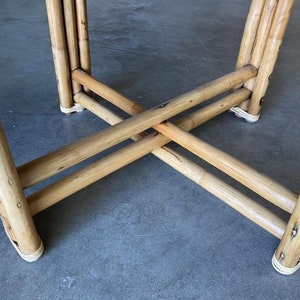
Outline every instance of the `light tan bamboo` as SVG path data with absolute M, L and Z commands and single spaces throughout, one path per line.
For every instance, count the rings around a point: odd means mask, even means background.
M 78 46 L 77 31 L 75 8 L 74 0 L 63 0 L 63 6 L 64 18 L 66 34 L 67 45 L 69 60 L 70 67 L 70 71 L 72 71 L 80 67 L 79 60 Z M 82 90 L 81 85 L 76 82 L 77 81 L 72 80 L 72 86 L 73 94 L 75 94 L 81 91 Z
M 39 258 L 42 254 L 43 245 L 41 240 L 36 231 L 29 208 L 28 204 L 23 192 L 21 185 L 6 138 L 0 124 L 0 193 L 1 211 L 4 212 L 4 223 L 6 231 L 14 246 L 23 259 L 30 261 L 33 261 Z
M 153 141 L 153 146 L 157 146 L 151 153 L 196 183 L 210 192 L 254 222 L 278 238 L 282 237 L 286 223 L 278 217 L 258 204 L 210 174 L 200 167 L 174 151 L 168 147 L 163 146 L 160 149 L 157 141 L 163 138 L 161 145 L 167 143 L 167 138 L 159 134 L 156 138 L 150 137 Z M 245 89 L 240 89 L 234 93 L 199 110 L 190 114 L 175 123 L 186 130 L 190 130 L 202 124 L 218 114 L 222 113 L 232 106 L 237 105 L 249 97 L 250 92 Z M 74 100 L 107 122 L 112 125 L 122 121 L 122 119 L 102 105 L 84 94 L 77 94 Z M 37 204 L 32 204 L 41 209 L 47 208 L 42 206 L 43 200 L 37 196 L 35 200 Z M 49 200 L 47 193 L 43 192 L 43 198 Z M 64 183 L 68 186 L 67 182 L 74 181 L 70 178 Z M 59 186 L 60 191 L 66 187 Z M 54 203 L 60 200 L 55 198 Z M 143 150 L 147 150 L 144 144 Z M 63 194 L 63 198 L 69 196 Z M 95 181 L 99 179 L 95 178 Z
M 300 195 L 299 197 L 296 206 L 291 216 L 284 234 L 275 255 L 277 259 L 283 267 L 288 268 L 293 268 L 297 266 L 300 262 Z
M 252 190 L 267 200 L 291 214 L 297 200 L 297 195 L 269 178 L 261 174 L 252 168 L 220 150 L 208 144 L 196 137 L 172 124 L 170 122 L 166 122 L 156 129 L 156 130 L 182 146 L 227 174 Z
M 85 0 L 75 0 L 76 13 L 77 17 L 78 42 L 79 47 L 80 67 L 83 70 L 89 74 L 91 74 L 91 69 L 90 48 L 88 30 L 87 4 Z M 89 94 L 91 94 L 89 90 L 85 88 L 85 92 Z
M 119 116 L 97 101 L 90 97 L 84 93 L 78 93 L 74 98 L 75 102 L 79 104 L 83 107 L 102 119 L 106 122 L 111 125 L 114 125 L 123 121 L 124 121 L 124 119 L 119 117 Z M 130 138 L 135 141 L 139 140 L 147 134 L 145 133 L 140 133 L 142 134 L 135 135 Z
M 52 48 L 53 58 L 56 76 L 59 97 L 60 103 L 63 108 L 69 108 L 73 106 L 72 90 L 71 87 L 70 71 L 67 48 L 65 37 L 64 22 L 62 11 L 62 5 L 61 0 L 46 0 L 46 4 L 48 19 L 49 28 Z
M 159 148 L 171 140 L 162 135 L 154 133 L 143 139 L 143 143 L 136 143 L 129 146 L 108 156 L 104 159 L 87 167 L 64 179 L 40 191 L 28 198 L 30 205 L 32 214 L 35 214 L 94 182 L 118 169 L 143 156 L 151 152 L 158 156 L 160 152 L 154 149 Z M 242 89 L 206 107 L 201 109 L 197 112 L 192 113 L 192 120 L 187 121 L 188 117 L 183 118 L 179 123 L 189 130 L 203 123 L 209 119 L 208 115 L 214 116 L 227 110 L 228 108 L 241 102 L 251 94 L 247 89 Z M 123 119 L 90 97 L 83 93 L 78 93 L 75 97 L 76 102 L 89 109 L 98 116 L 102 118 L 111 125 L 122 122 Z M 133 140 L 141 140 L 142 136 L 135 136 Z
M 232 170 L 232 172 L 236 172 L 235 176 L 229 175 L 240 181 L 243 177 L 243 183 L 250 188 L 269 201 L 277 205 L 283 209 L 291 213 L 294 208 L 297 199 L 297 195 L 267 177 L 260 174 L 258 172 L 244 164 L 209 145 L 206 146 L 211 148 L 212 153 L 219 151 L 218 153 L 223 154 L 230 160 L 234 161 L 232 168 L 236 165 L 243 165 L 239 170 Z M 94 79 L 90 80 L 90 76 L 80 71 L 75 71 L 76 77 L 80 77 L 82 74 L 81 84 L 88 84 L 88 87 L 96 93 L 127 112 L 135 115 L 144 110 L 142 106 L 112 90 L 112 89 L 99 82 Z M 166 125 L 156 124 L 153 128 L 165 135 L 165 131 L 160 131 L 166 129 Z M 217 164 L 225 165 L 222 167 L 226 169 L 225 161 L 224 164 L 220 159 Z M 172 130 L 169 137 L 172 140 Z M 197 119 L 195 117 L 191 120 Z M 203 141 L 203 145 L 206 145 Z
M 277 6 L 270 32 L 267 42 L 266 46 L 257 77 L 254 88 L 249 108 L 249 113 L 253 115 L 258 115 L 260 111 L 262 102 L 267 90 L 271 76 L 277 60 L 279 50 L 281 46 L 288 22 L 292 9 L 295 0 L 279 0 Z
M 153 150 L 152 153 L 189 178 L 215 195 L 248 218 L 280 239 L 287 224 L 278 217 L 228 185 L 210 174 L 194 163 L 167 147 L 157 148 L 166 143 L 166 137 L 154 133 L 133 144 L 125 147 L 89 166 L 57 182 L 32 195 L 28 199 L 32 215 L 41 211 L 109 174 L 116 170 L 141 157 Z M 122 120 L 115 113 L 108 111 L 108 114 L 104 113 L 104 118 L 113 124 Z M 81 104 L 88 103 L 92 100 L 82 93 L 75 96 L 82 99 Z M 206 108 L 199 110 L 199 116 L 202 116 L 201 111 L 208 110 L 208 106 Z M 216 106 L 210 105 L 212 111 L 217 111 Z M 197 123 L 187 123 L 183 122 L 187 127 Z M 233 94 L 226 99 L 232 98 Z M 241 95 L 241 91 L 236 92 Z M 241 97 L 239 101 L 244 101 Z M 94 102 L 93 107 L 97 106 Z M 103 113 L 101 110 L 101 118 Z
M 266 1 L 264 0 L 252 0 L 252 1 L 249 12 L 247 18 L 244 30 L 240 48 L 238 57 L 236 65 L 236 68 L 239 69 L 250 62 L 251 54 L 253 46 L 256 36 L 258 26 L 260 22 L 261 16 L 263 11 L 264 5 Z
M 114 104 L 126 112 L 130 115 L 136 115 L 142 112 L 146 109 L 138 103 L 130 99 L 129 99 L 113 89 L 81 70 L 76 70 L 72 72 L 72 78 L 77 81 L 84 86 L 86 86 L 98 95 Z
M 190 92 L 173 99 L 140 114 L 112 127 L 103 130 L 88 137 L 82 139 L 74 143 L 35 160 L 20 167 L 18 169 L 23 187 L 27 187 L 62 171 L 80 162 L 125 140 L 136 134 L 141 132 L 150 127 L 174 116 L 182 111 L 193 107 L 217 95 L 222 93 L 236 85 L 256 75 L 256 69 L 250 65 L 223 76 Z
M 258 69 L 260 65 L 263 55 L 271 27 L 274 15 L 276 10 L 278 0 L 265 0 L 265 4 L 259 25 L 253 47 L 250 60 L 250 64 L 254 66 Z M 245 82 L 244 86 L 252 91 L 255 83 L 255 77 Z
M 237 105 L 247 99 L 248 99 L 251 93 L 248 89 L 243 88 L 239 90 L 192 113 L 188 114 L 188 116 L 182 118 L 176 121 L 176 125 L 188 131 L 198 126 L 220 114 L 226 111 L 233 106 Z M 111 125 L 115 125 L 123 120 L 104 106 L 97 101 L 93 99 L 82 93 L 78 93 L 74 98 L 76 102 L 96 115 Z M 135 102 L 128 99 L 120 95 L 119 99 L 124 99 L 124 102 L 120 103 L 128 102 L 129 111 L 131 115 L 137 115 L 139 111 L 143 111 L 145 109 L 140 105 L 134 105 Z M 166 138 L 166 143 L 171 140 Z M 110 88 L 106 86 L 107 90 Z M 113 96 L 114 100 L 116 95 Z
M 98 95 L 114 104 L 126 112 L 131 115 L 136 115 L 146 110 L 145 108 L 138 103 L 122 95 L 106 85 L 100 82 L 86 73 L 81 70 L 75 70 L 72 74 L 72 78 L 90 89 Z M 250 78 L 256 77 L 253 73 Z M 249 68 L 247 67 L 254 68 L 251 66 L 247 66 L 243 68 Z M 189 92 L 183 95 L 185 95 L 188 97 Z M 213 97 L 215 96 L 209 96 L 209 99 Z M 203 87 L 211 84 L 203 85 Z M 163 106 L 168 104 L 162 104 Z M 232 74 L 234 73 L 229 73 Z
M 190 161 L 178 153 L 167 147 L 163 147 L 151 152 L 175 169 L 214 195 L 226 203 L 246 217 L 278 238 L 282 237 L 284 230 L 286 226 L 286 222 L 270 211 L 221 180 L 206 171 L 196 164 Z

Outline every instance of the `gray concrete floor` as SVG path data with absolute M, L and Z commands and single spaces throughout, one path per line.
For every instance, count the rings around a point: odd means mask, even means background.
M 0 227 L 0 299 L 298 299 L 300 295 L 300 272 L 288 277 L 277 274 L 271 266 L 271 257 L 278 244 L 278 240 L 154 157 L 148 155 L 37 215 L 34 220 L 45 245 L 45 254 L 38 262 L 30 264 L 22 261 L 14 251 Z M 93 73 L 99 79 L 148 107 L 153 106 L 233 70 L 245 20 L 250 1 L 229 0 L 225 1 L 194 0 L 154 1 L 127 0 L 105 1 L 88 0 L 89 10 Z M 67 116 L 60 113 L 58 103 L 44 2 L 31 0 L 22 2 L 2 0 L 0 14 L 0 92 L 0 117 L 17 166 L 105 127 L 104 123 L 87 111 Z M 299 157 L 300 33 L 300 4 L 297 0 L 295 8 L 263 108 L 262 117 L 258 123 L 250 125 L 226 113 L 193 131 L 196 135 L 242 160 L 294 191 L 299 192 Z M 193 159 L 259 201 L 258 197 L 230 180 L 199 160 Z M 193 158 L 174 144 L 175 149 Z

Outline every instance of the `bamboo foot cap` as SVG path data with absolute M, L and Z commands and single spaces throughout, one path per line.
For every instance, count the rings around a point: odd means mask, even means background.
M 24 254 L 17 250 L 19 254 L 25 261 L 30 262 L 34 262 L 36 261 L 43 255 L 44 249 L 43 243 L 41 242 L 40 246 L 35 253 L 31 254 Z
M 21 257 L 23 259 L 28 262 L 33 262 L 38 260 L 42 255 L 44 251 L 44 246 L 42 240 L 39 247 L 34 253 L 30 254 L 26 254 L 22 253 L 20 249 L 16 243 L 11 238 L 5 226 L 5 231 L 11 243 L 17 252 Z
M 70 107 L 71 108 L 67 108 L 60 106 L 61 113 L 62 112 L 66 114 L 70 114 L 74 112 L 82 112 L 84 109 L 85 108 L 80 105 L 81 104 L 75 103 L 74 106 Z
M 278 261 L 274 253 L 273 257 L 272 258 L 272 264 L 275 270 L 281 274 L 286 275 L 290 275 L 297 271 L 300 267 L 300 263 L 299 263 L 294 267 L 291 268 L 285 267 Z
M 252 123 L 258 122 L 260 115 L 254 115 L 250 114 L 244 110 L 239 107 L 231 107 L 229 111 L 234 113 L 237 117 L 242 118 L 244 118 L 247 122 Z

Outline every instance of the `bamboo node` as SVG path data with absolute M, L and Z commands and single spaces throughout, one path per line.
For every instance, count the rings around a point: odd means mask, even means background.
M 298 227 L 297 223 L 292 230 L 291 234 L 291 238 L 295 238 L 298 232 L 299 227 Z
M 265 99 L 266 98 L 262 97 L 259 102 L 259 104 L 261 107 L 263 103 Z
M 159 105 L 155 108 L 164 108 L 170 103 L 163 103 Z

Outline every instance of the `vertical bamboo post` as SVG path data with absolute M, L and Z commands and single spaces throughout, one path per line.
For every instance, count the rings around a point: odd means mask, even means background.
M 86 0 L 75 0 L 76 13 L 77 21 L 77 32 L 78 38 L 79 52 L 80 68 L 86 72 L 86 73 L 91 74 L 90 48 L 89 41 L 88 27 L 87 6 Z M 88 89 L 84 89 L 86 93 L 92 94 L 91 93 Z
M 70 70 L 67 47 L 65 33 L 65 29 L 63 13 L 63 9 L 62 5 L 61 0 L 46 0 L 46 5 L 52 49 L 55 70 L 59 97 L 61 109 L 70 109 L 73 105 L 73 99 L 72 94 L 70 74 Z
M 252 1 L 246 22 L 241 43 L 240 49 L 236 65 L 236 69 L 238 69 L 249 63 L 254 42 L 256 37 L 257 29 L 259 25 L 261 17 L 265 2 L 264 0 L 252 0 Z
M 269 36 L 270 31 L 273 19 L 277 6 L 278 0 L 266 0 L 259 25 L 257 31 L 255 41 L 254 40 L 251 56 L 249 63 L 259 69 L 263 55 L 266 45 L 267 40 Z M 244 87 L 252 91 L 256 80 L 256 78 L 251 79 L 245 82 Z
M 275 269 L 279 272 L 283 274 L 288 275 L 293 273 L 300 268 L 300 194 L 294 210 L 291 216 L 287 226 L 284 234 L 278 248 L 273 257 L 272 262 Z
M 245 65 L 250 64 L 258 68 L 259 68 L 272 22 L 275 10 L 278 0 L 269 0 L 261 1 L 253 0 L 251 4 L 249 12 L 245 26 L 236 67 L 239 68 Z M 249 113 L 244 113 L 240 110 L 247 112 L 249 107 L 250 99 L 239 105 L 239 108 L 235 109 L 241 112 L 241 117 L 244 116 L 247 121 L 253 120 L 254 123 L 259 118 L 253 118 Z M 252 91 L 253 89 L 256 78 L 251 78 L 242 85 Z
M 1 126 L 0 124 L 0 203 L 1 209 L 0 209 L 2 221 L 8 237 L 19 254 L 23 259 L 30 262 L 35 261 L 40 258 L 43 252 L 43 244 L 36 231 L 29 208 L 28 204 L 22 189 L 20 180 L 11 155 L 7 141 Z
M 66 36 L 67 46 L 69 59 L 70 69 L 71 72 L 80 67 L 79 58 L 77 31 L 76 17 L 75 6 L 74 0 L 63 0 L 63 8 L 65 24 Z M 82 90 L 81 85 L 76 82 L 72 79 L 72 85 L 73 95 L 74 95 Z
M 274 16 L 269 36 L 267 40 L 266 46 L 260 66 L 255 84 L 254 86 L 253 93 L 249 107 L 249 114 L 256 116 L 260 113 L 262 103 L 268 87 L 269 83 L 278 55 L 279 50 L 281 46 L 288 22 L 292 9 L 295 0 L 278 0 L 277 8 Z

